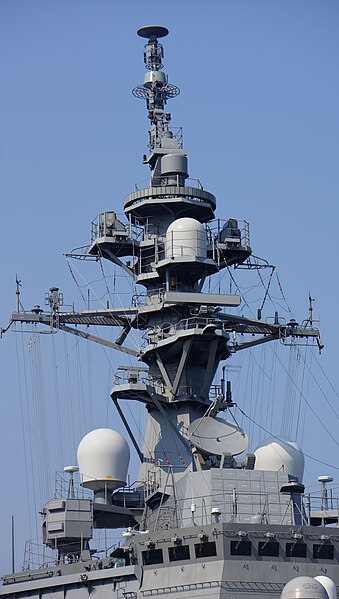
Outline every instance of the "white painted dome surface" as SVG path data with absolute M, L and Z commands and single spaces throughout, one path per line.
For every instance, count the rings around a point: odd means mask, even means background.
M 120 487 L 126 484 L 127 473 L 129 464 L 130 454 L 129 446 L 124 438 L 116 431 L 106 428 L 102 428 L 93 430 L 82 439 L 78 447 L 77 457 L 81 480 L 83 485 L 93 490 L 100 490 L 106 487 L 112 490 Z
M 207 254 L 207 241 L 205 228 L 200 222 L 195 219 L 188 217 L 180 218 L 172 222 L 167 229 L 166 238 L 166 258 L 185 257 L 191 256 L 195 257 L 206 258 Z
M 333 580 L 326 576 L 319 575 L 321 576 L 315 576 L 315 580 L 321 583 L 327 592 L 329 599 L 337 599 L 336 585 L 335 584 Z
M 282 599 L 329 599 L 327 592 L 322 584 L 318 581 L 311 577 L 306 576 L 302 576 L 293 579 L 288 582 L 285 586 L 280 597 Z
M 286 441 L 282 441 L 275 439 L 267 439 L 256 449 L 254 453 L 256 457 L 255 466 L 255 470 L 274 471 L 281 471 L 297 478 L 300 483 L 302 482 L 304 467 L 304 456 L 300 447 L 296 442 L 287 440 Z

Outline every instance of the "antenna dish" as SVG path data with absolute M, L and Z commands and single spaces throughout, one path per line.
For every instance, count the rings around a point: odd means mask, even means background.
M 245 432 L 239 427 L 233 423 L 224 420 L 220 418 L 213 418 L 208 416 L 202 419 L 197 419 L 192 422 L 189 427 L 188 432 L 191 443 L 208 454 L 217 455 L 221 455 L 226 453 L 230 453 L 234 456 L 239 454 L 246 450 L 248 443 L 248 438 Z
M 137 35 L 144 38 L 151 40 L 164 37 L 168 35 L 170 31 L 166 28 L 161 26 L 149 25 L 151 26 L 146 26 L 142 27 L 137 30 Z

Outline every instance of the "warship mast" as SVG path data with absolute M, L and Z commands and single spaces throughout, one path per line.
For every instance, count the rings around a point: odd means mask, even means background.
M 162 70 L 164 53 L 158 39 L 168 35 L 168 29 L 149 25 L 138 30 L 138 35 L 147 39 L 144 52 L 144 62 L 147 70 L 143 84 L 134 88 L 133 93 L 136 97 L 145 99 L 150 126 L 148 134 L 149 155 L 143 161 L 150 166 L 150 182 L 148 187 L 129 194 L 124 201 L 125 213 L 132 222 L 145 228 L 136 266 L 136 282 L 146 287 L 145 306 L 139 310 L 139 321 L 147 332 L 147 344 L 142 353 L 142 360 L 150 367 L 146 389 L 142 383 L 137 398 L 145 401 L 149 413 L 143 451 L 144 456 L 181 470 L 191 464 L 192 454 L 188 433 L 191 423 L 202 416 L 210 404 L 209 392 L 219 361 L 231 355 L 228 347 L 229 335 L 223 328 L 223 321 L 219 318 L 220 306 L 231 307 L 240 305 L 240 296 L 226 295 L 207 296 L 202 290 L 205 277 L 218 271 L 215 239 L 208 240 L 204 224 L 213 220 L 216 201 L 213 195 L 202 188 L 199 182 L 189 180 L 187 154 L 182 145 L 182 130 L 171 128 L 171 114 L 165 111 L 166 101 L 179 93 L 178 88 L 168 82 L 168 78 Z M 111 396 L 117 406 L 118 399 L 134 399 L 137 391 L 134 383 L 114 387 Z M 232 264 L 241 254 L 241 261 L 250 255 L 250 248 L 241 245 L 240 233 L 237 229 L 238 238 L 233 237 L 234 252 L 228 251 L 227 260 Z
M 316 595 L 320 599 L 332 598 L 334 580 L 338 580 L 336 556 L 339 536 L 332 527 L 330 536 L 325 526 L 339 523 L 339 509 L 330 509 L 326 485 L 333 479 L 322 475 L 323 503 L 321 510 L 312 511 L 309 497 L 305 509 L 302 498 L 304 458 L 300 447 L 292 441 L 267 440 L 251 454 L 236 458 L 247 450 L 247 435 L 237 424 L 218 417 L 219 412 L 229 411 L 234 406 L 230 384 L 223 375 L 219 384 L 212 385 L 219 364 L 238 351 L 275 340 L 296 343 L 312 340 L 322 349 L 318 330 L 313 327 L 312 314 L 301 326 L 294 320 L 284 324 L 276 313 L 271 322 L 247 318 L 231 312 L 242 304 L 239 294 L 204 293 L 205 278 L 231 266 L 259 267 L 252 262 L 248 223 L 241 226 L 235 218 L 215 219 L 216 198 L 190 177 L 181 128 L 171 127 L 171 114 L 165 110 L 167 101 L 180 93 L 162 70 L 164 54 L 160 39 L 168 34 L 166 27 L 148 26 L 138 29 L 138 35 L 146 40 L 144 59 L 146 70 L 143 84 L 134 88 L 133 95 L 145 100 L 149 122 L 148 153 L 142 160 L 150 169 L 149 185 L 129 193 L 123 202 L 127 222 L 122 222 L 114 211 L 100 213 L 92 224 L 90 245 L 82 252 L 69 254 L 74 258 L 105 259 L 119 266 L 136 283 L 145 287 L 145 293 L 128 308 L 75 311 L 63 307 L 63 295 L 53 286 L 47 296 L 47 311 L 36 305 L 30 312 L 23 309 L 17 280 L 17 308 L 4 332 L 17 323 L 34 325 L 36 332 L 47 326 L 51 332 L 63 331 L 126 353 L 139 361 L 138 365 L 120 366 L 110 394 L 139 458 L 140 468 L 136 487 L 125 489 L 130 449 L 120 434 L 107 428 L 90 431 L 78 445 L 78 465 L 63 468 L 70 475 L 67 497 L 55 497 L 43 507 L 43 543 L 58 555 L 53 565 L 4 576 L 1 597 L 77 596 L 97 592 L 100 597 L 186 596 L 199 599 L 204 593 L 212 597 L 276 596 L 299 569 L 310 576 L 324 572 L 321 562 L 326 561 L 331 579 L 321 575 L 321 586 L 296 578 L 293 593 L 283 597 L 310 597 L 298 594 L 299 584 L 312 584 L 318 590 L 327 587 L 330 592 Z M 127 399 L 143 403 L 149 412 L 142 448 L 137 442 L 122 406 Z M 93 559 L 93 529 L 114 529 L 125 528 L 123 544 L 110 549 L 102 559 Z M 121 327 L 114 342 L 79 328 L 79 326 Z M 124 344 L 132 328 L 143 332 L 144 343 L 138 351 Z M 79 470 L 81 487 L 92 490 L 92 497 L 76 496 L 73 477 Z
M 73 258 L 105 259 L 119 266 L 135 283 L 144 287 L 145 292 L 139 301 L 129 308 L 73 311 L 63 309 L 63 296 L 57 287 L 51 287 L 47 300 L 49 312 L 36 305 L 30 312 L 23 310 L 20 301 L 7 329 L 16 322 L 48 326 L 52 331 L 61 330 L 120 351 L 138 359 L 144 366 L 121 366 L 111 395 L 141 462 L 139 480 L 147 480 L 149 469 L 156 463 L 165 470 L 170 466 L 174 474 L 223 465 L 226 454 L 233 456 L 244 451 L 247 445 L 246 434 L 236 426 L 216 419 L 217 413 L 233 406 L 230 389 L 226 393 L 224 380 L 211 391 L 211 386 L 220 361 L 228 359 L 236 351 L 278 339 L 314 338 L 320 344 L 318 331 L 309 323 L 301 327 L 294 321 L 282 324 L 276 316 L 272 323 L 247 318 L 225 311 L 240 307 L 241 299 L 237 294 L 204 293 L 203 288 L 207 277 L 232 266 L 252 267 L 248 223 L 239 224 L 235 218 L 215 219 L 216 198 L 196 180 L 189 178 L 187 154 L 183 146 L 182 128 L 171 126 L 171 114 L 165 110 L 167 101 L 179 94 L 179 89 L 169 82 L 163 68 L 164 51 L 159 39 L 168 35 L 168 29 L 160 26 L 144 26 L 137 31 L 138 35 L 147 40 L 144 49 L 145 74 L 143 84 L 133 88 L 133 96 L 145 100 L 149 122 L 148 141 L 148 156 L 144 155 L 143 161 L 150 169 L 149 184 L 128 194 L 123 201 L 128 224 L 121 221 L 113 211 L 100 213 L 91 228 L 91 242 L 84 253 L 71 252 Z M 146 404 L 148 419 L 143 448 L 139 447 L 121 407 L 123 400 L 135 400 Z M 80 329 L 79 325 L 108 327 L 117 326 L 122 329 L 114 342 Z M 140 352 L 124 344 L 132 328 L 142 331 L 145 342 Z M 207 433 L 208 441 L 202 441 L 204 426 L 212 428 Z M 216 447 L 209 438 L 222 438 L 223 442 Z M 240 342 L 236 333 L 241 333 Z

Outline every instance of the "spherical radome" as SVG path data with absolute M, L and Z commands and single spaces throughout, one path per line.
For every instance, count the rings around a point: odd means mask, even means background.
M 126 484 L 127 473 L 129 464 L 130 454 L 129 446 L 124 438 L 116 431 L 106 428 L 100 428 L 89 432 L 81 441 L 78 447 L 77 457 L 81 480 L 83 485 L 93 490 L 99 490 L 105 488 L 113 490 Z
M 311 577 L 306 576 L 302 576 L 293 579 L 288 582 L 285 586 L 281 594 L 281 599 L 329 599 L 327 592 L 323 585 L 318 581 Z
M 296 442 L 288 440 L 285 441 L 272 438 L 266 440 L 258 446 L 254 453 L 256 457 L 255 466 L 255 470 L 274 471 L 281 471 L 297 478 L 299 482 L 302 482 L 304 467 L 304 456 L 300 447 Z

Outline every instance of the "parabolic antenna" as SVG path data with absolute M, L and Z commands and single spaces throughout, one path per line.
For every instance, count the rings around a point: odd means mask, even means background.
M 208 454 L 219 455 L 226 453 L 230 453 L 234 456 L 239 454 L 246 450 L 248 443 L 248 438 L 245 432 L 234 423 L 226 421 L 220 418 L 205 417 L 201 419 L 197 419 L 190 424 L 188 432 L 191 443 Z
M 152 39 L 164 37 L 168 35 L 169 31 L 168 29 L 162 26 L 150 25 L 151 26 L 146 26 L 142 27 L 137 30 L 137 34 L 141 37 L 148 39 Z

